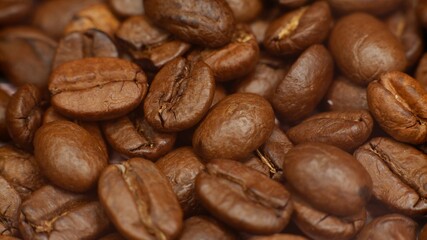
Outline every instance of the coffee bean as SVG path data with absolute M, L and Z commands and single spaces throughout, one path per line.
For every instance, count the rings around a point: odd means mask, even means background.
M 325 94 L 332 80 L 333 74 L 333 61 L 328 51 L 321 45 L 313 45 L 306 50 L 305 50 L 291 68 L 284 79 L 279 83 L 272 98 L 272 104 L 281 119 L 287 122 L 294 122 L 302 119 L 310 114 L 321 100 Z
M 393 210 L 408 215 L 424 215 L 427 211 L 427 202 L 425 198 L 427 195 L 427 186 L 425 176 L 427 173 L 427 156 L 413 147 L 387 138 L 374 138 L 354 152 L 354 156 L 364 167 L 371 177 L 373 184 L 373 188 L 372 192 L 374 197 Z
M 109 3 L 114 12 L 119 15 L 123 17 L 126 17 L 138 15 L 142 15 L 144 13 L 143 2 L 144 1 L 136 0 L 109 0 Z
M 28 153 L 9 145 L 0 147 L 0 174 L 15 190 L 20 196 L 24 200 L 29 197 L 32 192 L 36 190 L 45 185 L 45 181 L 33 156 Z
M 189 61 L 183 58 L 177 58 L 163 67 L 159 73 L 155 77 L 151 85 L 144 103 L 144 112 L 147 122 L 156 129 L 168 132 L 175 132 L 190 128 L 199 122 L 209 109 L 214 95 L 215 85 L 213 74 L 209 67 L 204 63 L 200 61 L 196 62 Z
M 18 228 L 18 223 L 19 209 L 21 205 L 21 198 L 13 187 L 0 175 L 0 236 L 6 235 L 15 236 L 19 235 Z
M 63 37 L 60 41 L 56 50 L 55 55 L 53 62 L 52 68 L 54 69 L 58 66 L 66 62 L 77 60 L 84 58 L 91 57 L 118 57 L 118 51 L 111 38 L 105 33 L 101 31 L 94 29 L 90 29 L 84 32 L 72 32 Z
M 255 37 L 251 32 L 248 26 L 239 24 L 236 27 L 235 31 L 232 37 L 231 42 L 221 48 L 198 51 L 193 52 L 189 57 L 190 60 L 203 60 L 212 70 L 215 76 L 215 80 L 221 82 L 228 81 L 242 77 L 251 72 L 255 67 L 259 57 L 259 48 Z
M 344 75 L 356 83 L 362 85 L 366 85 L 370 82 L 376 79 L 382 74 L 388 71 L 401 71 L 407 66 L 407 62 L 404 49 L 398 39 L 389 31 L 385 25 L 373 16 L 363 13 L 354 13 L 340 19 L 335 25 L 331 33 L 329 43 L 329 48 L 339 68 Z
M 190 147 L 182 147 L 184 148 L 179 148 L 167 154 L 156 162 L 156 166 L 167 176 L 178 199 L 185 215 L 190 216 L 201 211 L 200 205 L 196 198 L 195 191 L 195 180 L 197 175 L 205 169 L 204 163 L 201 160 Z
M 9 139 L 9 136 L 7 128 L 6 120 L 6 116 L 7 106 L 10 100 L 10 97 L 8 93 L 2 89 L 0 87 L 0 141 L 5 141 Z
M 52 72 L 49 85 L 49 89 L 52 95 L 52 105 L 57 111 L 66 116 L 83 120 L 103 120 L 110 119 L 122 116 L 128 113 L 138 106 L 145 96 L 148 87 L 146 77 L 143 71 L 136 65 L 128 61 L 114 58 L 84 58 L 84 59 L 68 62 L 61 65 Z
M 234 29 L 234 17 L 232 11 L 225 0 L 164 0 L 160 2 L 156 0 L 144 0 L 144 5 L 145 13 L 157 24 L 185 41 L 196 44 L 208 47 L 220 47 L 230 42 Z
M 196 193 L 204 207 L 214 216 L 236 229 L 242 231 L 255 234 L 270 234 L 279 232 L 285 228 L 289 221 L 292 210 L 292 204 L 290 204 L 290 195 L 283 186 L 257 171 L 245 166 L 238 162 L 232 160 L 216 159 L 206 165 L 206 172 L 200 173 L 196 180 Z
M 367 96 L 369 108 L 373 116 L 384 131 L 391 135 L 394 138 L 400 141 L 415 144 L 423 143 L 427 141 L 427 127 L 425 124 L 425 118 L 427 118 L 427 92 L 417 81 L 408 75 L 400 72 L 389 72 L 380 76 L 380 79 L 369 84 L 367 91 Z
M 201 239 L 208 240 L 214 240 L 218 239 L 225 240 L 233 240 L 237 238 L 232 233 L 219 223 L 213 219 L 205 216 L 195 216 L 185 220 L 183 229 L 179 239 L 182 240 L 197 240 Z
M 117 119 L 104 122 L 102 126 L 104 134 L 111 147 L 123 155 L 130 157 L 142 157 L 153 160 L 156 160 L 164 155 L 173 149 L 176 138 L 176 133 L 165 133 L 159 132 L 152 128 L 148 123 L 141 110 Z
M 96 239 L 109 228 L 110 224 L 108 219 L 99 202 L 85 195 L 71 193 L 49 185 L 46 186 L 33 193 L 30 198 L 23 203 L 20 209 L 19 225 L 19 229 L 24 239 L 92 239 Z
M 33 7 L 33 0 L 17 0 L 13 1 L 3 1 L 0 5 L 0 24 L 8 24 L 18 22 L 26 17 L 30 12 Z
M 293 220 L 301 231 L 312 239 L 321 240 L 337 239 L 350 240 L 362 229 L 366 221 L 366 211 L 364 208 L 360 209 L 358 213 L 353 216 L 343 217 L 338 217 L 318 210 L 312 207 L 307 203 L 297 197 L 293 196 L 292 200 L 294 207 Z
M 15 94 L 10 99 L 6 113 L 6 122 L 9 134 L 17 146 L 29 150 L 33 150 L 33 142 L 34 134 L 41 125 L 43 112 L 42 105 L 42 98 L 40 90 L 35 85 L 27 84 L 19 88 Z
M 389 214 L 376 218 L 364 227 L 361 231 L 357 236 L 356 240 L 367 240 L 396 239 L 416 239 L 417 223 L 411 219 L 405 216 L 397 214 Z
M 110 219 L 121 234 L 128 239 L 173 239 L 178 236 L 182 227 L 182 211 L 170 184 L 167 179 L 153 163 L 147 160 L 139 158 L 133 158 L 121 164 L 117 164 L 111 165 L 104 170 L 99 181 L 98 188 L 98 193 L 100 200 Z
M 351 152 L 364 143 L 371 135 L 374 121 L 368 111 L 362 110 L 356 110 L 352 111 L 324 112 L 305 119 L 304 121 L 290 129 L 287 133 L 292 142 L 296 144 L 310 142 L 318 142 L 333 145 L 342 149 L 348 152 Z
M 367 0 L 363 1 L 355 0 L 328 0 L 328 2 L 335 11 L 342 14 L 361 11 L 371 13 L 371 14 L 382 15 L 390 12 L 396 9 L 400 6 L 403 1 L 401 0 Z
M 249 22 L 253 20 L 259 15 L 262 10 L 263 6 L 263 2 L 260 0 L 225 0 L 231 9 L 236 20 L 236 21 L 241 22 Z
M 309 47 L 314 44 L 322 43 L 327 37 L 332 24 L 332 16 L 328 4 L 322 1 L 318 1 L 309 6 L 292 11 L 271 22 L 265 33 L 264 45 L 269 52 L 276 55 L 287 55 L 300 53 Z
M 0 68 L 7 78 L 9 80 L 17 86 L 20 86 L 26 83 L 34 84 L 39 87 L 44 87 L 47 85 L 51 64 L 57 44 L 56 42 L 37 29 L 29 27 L 15 27 L 3 29 L 0 33 L 0 55 L 2 56 L 0 59 Z
M 263 144 L 270 135 L 274 127 L 274 114 L 271 105 L 263 98 L 257 95 L 248 93 L 238 93 L 228 96 L 215 105 L 198 127 L 195 132 L 192 140 L 194 149 L 203 159 L 208 160 L 216 158 L 227 158 L 237 160 L 246 158 L 252 152 Z
M 324 99 L 326 104 L 326 109 L 333 111 L 358 110 L 368 110 L 368 106 L 366 89 L 354 83 L 343 76 L 339 76 L 334 79 Z
M 34 139 L 34 154 L 41 171 L 52 183 L 70 191 L 80 192 L 84 192 L 89 190 L 95 186 L 102 170 L 106 167 L 108 158 L 104 150 L 94 137 L 92 137 L 88 131 L 74 123 L 66 121 L 56 121 L 43 125 L 37 132 Z
M 317 209 L 324 212 L 338 216 L 348 216 L 356 214 L 365 206 L 371 197 L 372 185 L 372 181 L 368 173 L 361 164 L 356 161 L 351 155 L 336 147 L 321 143 L 307 143 L 297 145 L 288 152 L 285 158 L 283 166 L 283 172 L 288 184 L 310 204 Z

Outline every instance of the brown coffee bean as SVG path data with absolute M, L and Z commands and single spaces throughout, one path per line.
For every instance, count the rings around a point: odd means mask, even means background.
M 151 85 L 144 103 L 144 112 L 147 122 L 156 129 L 169 132 L 175 132 L 190 128 L 199 122 L 209 109 L 212 102 L 215 89 L 215 83 L 213 74 L 209 67 L 201 61 L 195 62 L 179 57 L 165 65 L 155 77 Z
M 376 18 L 370 15 L 363 13 L 354 13 L 340 19 L 335 25 L 331 33 L 329 41 L 329 48 L 339 68 L 344 75 L 356 83 L 362 85 L 366 85 L 370 82 L 376 79 L 382 74 L 388 71 L 401 71 L 407 66 L 407 62 L 404 49 L 398 39 L 389 31 L 385 25 Z
M 334 79 L 324 99 L 326 104 L 326 109 L 333 111 L 358 110 L 368 110 L 368 105 L 366 93 L 366 89 L 354 83 L 343 76 L 339 76 Z
M 369 108 L 373 116 L 384 131 L 389 134 L 394 138 L 400 141 L 415 144 L 423 143 L 427 141 L 427 127 L 425 123 L 427 116 L 427 92 L 416 80 L 402 72 L 389 72 L 380 76 L 380 79 L 369 84 L 367 91 L 367 96 Z
M 18 223 L 19 209 L 21 205 L 21 198 L 13 187 L 0 175 L 0 236 L 6 235 L 15 236 L 19 235 L 18 227 Z
M 64 34 L 64 30 L 67 25 L 72 19 L 74 15 L 82 9 L 87 7 L 96 3 L 102 2 L 104 0 L 57 0 L 53 1 L 43 1 L 40 3 L 35 11 L 33 19 L 32 24 L 45 32 L 50 36 L 54 38 L 59 38 Z
M 102 147 L 98 142 L 88 131 L 74 123 L 66 121 L 56 121 L 43 125 L 37 132 L 34 139 L 34 154 L 41 171 L 53 184 L 57 185 L 66 190 L 77 192 L 83 192 L 87 191 L 95 186 L 102 170 L 106 167 L 108 157 Z
M 372 132 L 374 121 L 368 111 L 362 110 L 354 110 L 352 111 L 347 111 L 325 112 L 314 115 L 306 119 L 299 124 L 291 128 L 287 133 L 292 142 L 296 144 L 311 142 L 317 142 L 329 144 L 340 148 L 348 152 L 351 152 L 368 140 Z
M 204 163 L 201 160 L 190 147 L 182 147 L 171 152 L 157 161 L 156 165 L 168 178 L 176 195 L 185 215 L 190 216 L 202 211 L 200 205 L 196 198 L 195 191 L 195 180 L 197 175 L 205 169 Z
M 0 87 L 0 141 L 5 141 L 9 139 L 9 136 L 7 128 L 6 120 L 6 116 L 7 106 L 10 100 L 10 97 L 8 93 L 2 89 Z
M 10 99 L 6 113 L 6 122 L 9 134 L 16 145 L 27 150 L 33 150 L 33 142 L 34 134 L 41 125 L 43 112 L 42 105 L 42 98 L 40 90 L 36 86 L 29 84 L 25 84 L 16 91 L 14 95 Z
M 360 209 L 358 213 L 353 216 L 343 217 L 339 217 L 317 210 L 304 201 L 293 195 L 292 201 L 294 205 L 293 220 L 301 231 L 312 239 L 319 240 L 326 240 L 335 239 L 350 240 L 362 229 L 365 224 L 366 218 L 366 211 L 364 208 Z
M 104 122 L 102 126 L 105 137 L 113 149 L 126 156 L 131 157 L 142 157 L 153 160 L 156 160 L 172 150 L 174 146 L 176 138 L 176 133 L 166 133 L 158 132 L 149 125 L 144 116 L 143 116 L 142 109 L 134 112 L 127 116 Z
M 72 32 L 63 37 L 60 41 L 56 50 L 55 55 L 52 66 L 53 70 L 58 66 L 66 62 L 77 60 L 89 57 L 118 57 L 119 53 L 111 38 L 105 33 L 101 31 L 94 29 L 90 29 L 84 32 Z
M 0 4 L 0 24 L 8 24 L 18 22 L 26 17 L 31 11 L 33 7 L 33 0 L 16 0 L 12 1 L 2 1 Z
M 296 146 L 289 151 L 286 156 L 284 161 L 283 168 L 285 178 L 295 191 L 302 196 L 304 200 L 320 211 L 339 216 L 348 216 L 356 214 L 365 206 L 371 197 L 372 185 L 372 181 L 368 173 L 361 164 L 356 161 L 351 155 L 336 147 L 321 143 L 305 143 Z
M 33 156 L 28 153 L 9 145 L 5 145 L 7 146 L 0 147 L 0 174 L 15 190 L 20 196 L 24 200 L 29 197 L 32 192 L 38 189 L 44 185 L 45 181 Z
M 423 52 L 424 47 L 421 30 L 416 18 L 415 11 L 414 9 L 404 11 L 398 11 L 393 14 L 386 19 L 386 23 L 388 27 L 395 36 L 399 39 L 403 46 L 406 54 L 407 62 L 407 66 L 413 66 L 421 56 Z
M 387 138 L 375 138 L 370 141 L 355 151 L 354 156 L 365 168 L 368 172 L 373 182 L 373 195 L 377 199 L 390 208 L 408 215 L 424 215 L 427 211 L 427 201 L 425 198 L 427 195 L 427 179 L 423 176 L 427 175 L 427 156 L 413 147 Z
M 37 29 L 29 27 L 14 27 L 3 29 L 0 33 L 0 67 L 7 79 L 17 86 L 20 86 L 26 83 L 34 84 L 39 87 L 44 87 L 47 85 L 51 63 L 53 58 L 57 43 L 42 32 Z
M 182 240 L 201 240 L 199 239 L 208 240 L 215 240 L 219 239 L 224 240 L 233 240 L 238 239 L 232 233 L 223 226 L 213 219 L 205 216 L 194 216 L 185 220 L 183 229 L 179 239 Z
M 292 205 L 290 202 L 290 195 L 282 185 L 255 170 L 245 166 L 241 163 L 231 160 L 215 159 L 206 165 L 206 172 L 199 174 L 196 180 L 196 193 L 204 207 L 213 215 L 227 224 L 238 230 L 255 234 L 270 234 L 282 231 L 288 223 L 292 212 Z
M 423 86 L 423 88 L 427 90 L 427 54 L 424 54 L 420 60 L 416 69 L 415 75 L 415 79 Z
M 323 97 L 332 81 L 333 73 L 333 61 L 328 51 L 321 45 L 313 45 L 303 52 L 296 62 L 294 63 L 284 79 L 278 85 L 272 98 L 272 104 L 281 119 L 287 122 L 294 122 L 302 119 L 306 117 L 312 112 Z
M 291 234 L 273 234 L 275 235 L 265 236 L 258 236 L 249 238 L 249 240 L 308 240 L 308 239 L 302 236 L 295 235 Z
M 361 11 L 369 13 L 378 15 L 382 15 L 390 12 L 398 8 L 402 4 L 403 0 L 362 0 L 364 1 L 356 0 L 328 0 L 328 2 L 334 10 L 341 14 L 345 14 L 348 13 Z M 367 27 L 367 25 L 364 26 Z
M 333 21 L 329 7 L 327 3 L 322 1 L 318 1 L 309 6 L 301 8 L 285 14 L 271 23 L 265 33 L 264 45 L 269 52 L 276 55 L 287 55 L 300 53 L 309 47 L 314 44 L 322 43 L 327 37 Z
M 259 15 L 262 10 L 263 6 L 263 2 L 260 0 L 225 0 L 231 9 L 237 22 L 249 22 L 253 20 Z
M 90 29 L 96 29 L 106 33 L 112 37 L 118 28 L 120 23 L 111 12 L 106 4 L 100 3 L 98 4 L 94 4 L 84 8 L 79 11 L 73 16 L 71 20 L 66 27 L 64 31 L 65 35 L 70 33 L 76 31 L 84 32 Z
M 221 48 L 198 51 L 193 52 L 189 57 L 190 60 L 203 60 L 212 70 L 215 76 L 215 80 L 221 82 L 233 80 L 244 76 L 251 72 L 255 67 L 259 57 L 259 48 L 255 36 L 250 31 L 249 27 L 245 25 L 237 25 L 230 43 Z
M 417 223 L 410 218 L 399 214 L 389 214 L 374 219 L 374 220 L 365 226 L 358 235 L 356 239 L 359 240 L 371 240 L 394 239 L 398 240 L 411 239 L 416 239 L 417 227 Z
M 203 159 L 208 160 L 216 158 L 225 158 L 237 160 L 242 160 L 249 156 L 249 154 L 262 145 L 269 137 L 274 127 L 274 113 L 270 104 L 263 98 L 257 95 L 248 93 L 238 93 L 228 96 L 213 107 L 199 126 L 194 133 L 192 141 L 194 149 Z
M 145 69 L 152 71 L 156 71 L 161 68 L 161 67 L 175 58 L 184 54 L 190 47 L 190 45 L 182 41 L 173 39 L 169 33 L 157 27 L 144 16 L 136 16 L 129 18 L 123 22 L 116 33 L 116 36 L 123 49 L 129 53 L 137 63 Z
M 156 0 L 144 0 L 144 5 L 145 13 L 156 23 L 163 28 L 177 36 L 185 41 L 196 44 L 202 45 L 208 47 L 220 47 L 230 42 L 234 29 L 234 17 L 232 11 L 225 0 L 164 0 L 160 2 Z
M 144 1 L 136 0 L 109 0 L 109 3 L 113 11 L 117 14 L 123 17 L 135 16 L 136 15 L 141 15 L 144 13 L 143 2 Z
M 105 169 L 100 178 L 98 188 L 98 192 L 100 200 L 111 220 L 119 232 L 127 239 L 174 239 L 180 233 L 182 226 L 182 211 L 170 184 L 167 179 L 153 163 L 147 160 L 139 158 L 133 158 L 121 164 L 117 164 L 111 165 Z
M 20 209 L 19 225 L 19 229 L 24 239 L 68 239 L 72 240 L 83 239 L 97 239 L 109 228 L 110 224 L 106 215 L 99 202 L 85 195 L 78 194 L 67 192 L 61 189 L 48 185 L 33 193 L 30 198 L 23 203 Z
M 77 119 L 86 120 L 103 120 L 115 118 L 125 115 L 138 106 L 145 96 L 148 87 L 146 77 L 143 71 L 136 65 L 128 61 L 115 58 L 84 58 L 84 59 L 68 62 L 61 65 L 52 72 L 49 85 L 49 89 L 52 95 L 51 103 L 55 109 L 63 115 Z

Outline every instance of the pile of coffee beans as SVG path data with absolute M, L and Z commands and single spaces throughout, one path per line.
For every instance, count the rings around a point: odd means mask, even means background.
M 117 240 L 122 239 L 159 240 L 427 240 L 427 0 L 0 0 L 0 239 Z

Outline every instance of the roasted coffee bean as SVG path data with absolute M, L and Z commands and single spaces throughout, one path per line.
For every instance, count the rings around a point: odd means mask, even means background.
M 185 220 L 183 229 L 179 239 L 182 240 L 201 240 L 199 239 L 208 240 L 215 240 L 219 239 L 224 240 L 231 240 L 238 239 L 232 233 L 223 226 L 213 219 L 205 216 L 194 216 Z
M 293 220 L 301 231 L 312 239 L 319 240 L 326 240 L 335 239 L 350 240 L 362 229 L 365 224 L 366 218 L 366 210 L 363 208 L 359 209 L 359 212 L 353 216 L 343 217 L 339 217 L 317 210 L 304 201 L 297 197 L 293 196 L 292 200 L 294 207 Z
M 2 89 L 0 87 L 0 141 L 5 141 L 9 139 L 9 136 L 7 128 L 6 120 L 6 116 L 7 106 L 10 100 L 10 97 L 8 93 Z
M 389 239 L 402 240 L 411 239 L 415 240 L 417 235 L 417 223 L 411 219 L 405 216 L 397 214 L 389 214 L 374 219 L 374 220 L 365 226 L 357 236 L 356 240 L 378 240 Z
M 61 189 L 47 185 L 32 194 L 30 198 L 23 203 L 20 209 L 19 225 L 19 229 L 24 239 L 67 239 L 71 240 L 86 239 L 96 239 L 101 236 L 109 228 L 110 224 L 108 219 L 102 207 L 99 202 L 84 195 L 67 192 Z
M 13 187 L 0 175 L 0 236 L 6 235 L 15 236 L 19 235 L 18 229 L 18 225 L 19 209 L 21 205 L 21 198 Z
M 250 237 L 249 240 L 308 240 L 308 239 L 302 236 L 295 235 L 291 234 L 273 234 L 275 235 L 266 236 L 262 236 Z
M 137 110 L 129 115 L 117 119 L 104 122 L 102 126 L 105 137 L 113 149 L 122 154 L 129 157 L 141 157 L 153 160 L 156 160 L 164 155 L 173 149 L 176 138 L 176 133 L 166 133 L 158 132 L 149 125 L 144 116 L 143 116 L 142 110 Z
M 296 144 L 311 142 L 318 142 L 333 145 L 342 149 L 348 152 L 351 152 L 368 140 L 372 132 L 374 121 L 368 111 L 362 110 L 354 110 L 352 111 L 346 111 L 326 112 L 320 113 L 306 119 L 299 124 L 291 128 L 287 133 L 292 142 Z
M 89 57 L 118 57 L 119 53 L 111 38 L 105 33 L 101 31 L 94 29 L 90 29 L 84 32 L 73 32 L 68 34 L 61 39 L 56 50 L 55 55 L 52 66 L 53 70 L 58 66 L 66 62 L 77 60 Z
M 302 196 L 304 200 L 320 211 L 339 216 L 348 216 L 356 214 L 365 206 L 371 197 L 372 187 L 372 181 L 368 173 L 361 164 L 356 161 L 351 155 L 336 147 L 321 143 L 304 143 L 296 146 L 288 152 L 285 158 L 283 166 L 283 173 L 288 183 L 296 192 Z
M 183 224 L 182 215 L 182 211 L 170 184 L 168 180 L 155 165 L 155 164 L 147 160 L 139 158 L 133 158 L 121 164 L 109 165 L 102 174 L 98 186 L 98 192 L 100 200 L 110 219 L 121 234 L 128 239 L 173 239 L 177 237 L 181 230 Z
M 334 10 L 341 14 L 361 11 L 369 13 L 378 15 L 382 15 L 391 12 L 399 7 L 403 2 L 402 0 L 362 0 L 364 1 L 356 0 L 328 0 L 328 2 Z M 364 26 L 367 27 L 367 25 Z
M 404 48 L 397 38 L 389 31 L 385 25 L 373 16 L 363 13 L 354 13 L 340 19 L 335 25 L 331 33 L 329 41 L 329 48 L 339 68 L 344 75 L 356 83 L 362 85 L 366 85 L 377 78 L 382 74 L 388 71 L 399 71 L 404 70 L 407 64 Z
M 43 113 L 42 104 L 42 98 L 40 90 L 35 85 L 27 84 L 19 88 L 10 99 L 6 112 L 6 122 L 9 134 L 16 145 L 27 150 L 33 150 L 33 140 L 36 130 L 41 126 Z
M 384 131 L 397 140 L 404 142 L 415 144 L 420 144 L 427 141 L 427 127 L 425 123 L 427 116 L 427 91 L 414 79 L 408 75 L 400 72 L 389 72 L 380 76 L 380 79 L 369 84 L 367 91 L 367 96 L 369 108 L 373 116 Z
M 200 205 L 196 198 L 195 191 L 195 180 L 197 175 L 205 169 L 204 163 L 201 160 L 194 152 L 191 147 L 182 147 L 171 152 L 157 161 L 156 166 L 167 176 L 178 199 L 185 215 L 190 216 L 201 211 Z
M 369 110 L 368 106 L 366 89 L 354 83 L 343 76 L 339 76 L 334 79 L 324 99 L 326 104 L 326 109 L 333 111 L 358 110 Z
M 64 34 L 64 30 L 67 25 L 72 19 L 75 14 L 82 9 L 87 7 L 96 3 L 102 2 L 104 0 L 57 0 L 53 1 L 43 1 L 40 3 L 35 11 L 33 19 L 32 24 L 45 32 L 50 36 L 54 38 L 59 38 Z
M 106 167 L 108 157 L 100 144 L 88 131 L 74 123 L 66 121 L 55 121 L 43 125 L 37 132 L 34 139 L 34 152 L 36 160 L 41 171 L 53 184 L 57 185 L 66 190 L 77 192 L 84 192 L 89 190 L 95 186 L 102 170 Z
M 143 2 L 144 1 L 138 0 L 109 0 L 109 3 L 114 12 L 119 15 L 123 17 L 135 16 L 136 15 L 141 15 L 144 13 Z
M 190 61 L 183 58 L 176 58 L 163 67 L 159 73 L 155 77 L 151 85 L 144 103 L 144 112 L 147 122 L 156 129 L 169 132 L 175 132 L 190 128 L 199 122 L 209 109 L 212 102 L 215 89 L 215 83 L 213 74 L 209 67 L 204 63 L 200 61 L 196 62 Z
M 245 25 L 237 25 L 230 43 L 221 48 L 198 51 L 193 52 L 189 57 L 190 60 L 203 60 L 212 70 L 215 76 L 215 80 L 221 82 L 228 81 L 242 77 L 251 72 L 255 67 L 259 57 L 259 48 L 255 36 L 250 31 L 249 27 Z
M 387 138 L 374 138 L 354 152 L 354 156 L 365 168 L 368 172 L 373 182 L 373 196 L 381 202 L 393 210 L 408 215 L 425 215 L 427 212 L 427 186 L 425 176 L 427 173 L 427 156 L 413 147 Z
M 427 54 L 424 54 L 420 60 L 416 69 L 415 75 L 415 79 L 420 82 L 420 83 L 427 92 Z
M 237 22 L 249 22 L 253 20 L 259 15 L 262 10 L 263 6 L 263 4 L 262 0 L 225 0 L 230 7 L 232 11 Z
M 24 200 L 29 197 L 32 192 L 38 189 L 44 185 L 45 181 L 33 156 L 28 153 L 9 145 L 5 145 L 7 146 L 0 147 L 0 174 L 15 190 L 20 196 Z
M 194 133 L 192 142 L 194 149 L 203 159 L 208 160 L 216 158 L 225 158 L 237 160 L 242 160 L 249 156 L 251 152 L 261 146 L 269 137 L 274 127 L 274 113 L 270 104 L 263 98 L 257 95 L 249 93 L 238 93 L 228 96 L 213 107 L 199 126 Z
M 11 1 L 2 1 L 0 4 L 0 24 L 8 24 L 18 22 L 26 17 L 30 12 L 33 6 L 33 0 L 15 0 Z
M 49 89 L 52 95 L 51 103 L 58 112 L 66 116 L 83 120 L 103 120 L 115 118 L 125 115 L 138 106 L 145 96 L 148 87 L 146 77 L 143 71 L 136 65 L 128 61 L 115 58 L 84 58 L 84 59 L 68 62 L 61 65 L 53 71 L 50 78 Z
M 82 9 L 73 16 L 71 20 L 65 28 L 64 33 L 67 34 L 76 31 L 84 32 L 90 29 L 97 29 L 108 34 L 112 37 L 118 28 L 120 23 L 111 12 L 106 4 L 100 3 L 98 4 L 94 4 Z
M 321 45 L 313 45 L 303 52 L 296 62 L 294 63 L 284 79 L 279 84 L 272 98 L 272 102 L 273 106 L 282 120 L 289 122 L 295 122 L 302 119 L 310 114 L 321 100 L 325 94 L 332 80 L 333 74 L 333 61 L 328 51 Z
M 280 178 L 275 175 L 278 171 L 273 163 L 263 156 L 259 154 L 253 154 L 242 162 L 244 165 L 256 170 L 261 173 L 273 179 Z
M 238 230 L 254 234 L 268 234 L 277 233 L 283 230 L 288 223 L 293 209 L 290 200 L 290 195 L 282 185 L 262 174 L 236 161 L 220 159 L 216 159 L 209 162 L 206 166 L 206 171 L 199 174 L 196 180 L 196 193 L 202 204 L 210 213 L 227 224 Z
M 322 1 L 318 1 L 309 6 L 292 11 L 271 22 L 265 33 L 264 45 L 269 52 L 276 55 L 287 55 L 300 53 L 309 47 L 314 44 L 322 43 L 327 37 L 332 25 L 332 16 L 328 4 Z
M 144 0 L 144 5 L 145 13 L 156 23 L 163 28 L 177 36 L 185 41 L 196 44 L 208 47 L 220 47 L 230 42 L 234 29 L 235 20 L 231 9 L 225 0 L 164 0 L 160 2 L 156 0 Z
M 407 66 L 413 66 L 421 56 L 423 52 L 424 48 L 421 29 L 417 21 L 414 9 L 404 11 L 398 11 L 390 16 L 386 19 L 386 23 L 388 27 L 395 36 L 399 39 L 403 46 L 406 54 L 407 62 Z
M 27 83 L 31 83 L 36 85 L 39 87 L 44 87 L 47 85 L 51 64 L 57 43 L 42 32 L 34 28 L 28 27 L 14 27 L 3 29 L 0 33 L 0 68 L 7 78 L 9 80 L 17 86 Z
M 130 54 L 135 60 L 139 64 L 145 69 L 153 71 L 157 71 L 161 67 L 175 58 L 182 55 L 190 48 L 189 44 L 182 41 L 171 38 L 170 34 L 152 24 L 146 16 L 134 16 L 124 21 L 121 25 L 116 33 L 116 37 L 121 44 L 122 48 Z

